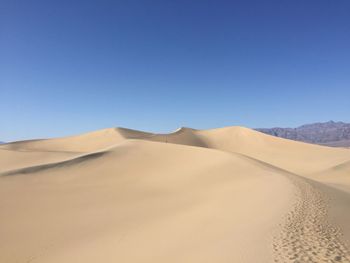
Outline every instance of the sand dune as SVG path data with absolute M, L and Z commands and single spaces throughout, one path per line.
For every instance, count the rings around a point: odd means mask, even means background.
M 334 187 L 350 193 L 350 161 L 348 161 L 332 167 L 323 171 L 313 174 L 312 176 L 315 180 L 326 183 Z
M 80 135 L 68 137 L 60 138 L 37 140 L 23 141 L 5 144 L 1 145 L 1 149 L 16 150 L 26 151 L 67 152 L 81 153 L 88 152 L 96 151 L 113 145 L 121 142 L 127 139 L 142 139 L 152 135 L 153 134 L 122 128 L 110 128 L 101 130 Z
M 305 174 L 312 173 L 326 169 L 343 162 L 349 160 L 349 151 L 346 149 L 337 149 L 283 139 L 282 138 L 276 139 L 275 137 L 268 135 L 243 127 L 228 127 L 224 128 L 209 130 L 196 130 L 184 128 L 175 133 L 165 136 L 161 135 L 154 140 L 165 141 L 165 137 L 168 142 L 211 148 L 232 152 L 237 152 L 247 155 L 293 172 Z
M 228 127 L 203 131 L 184 127 L 170 134 L 155 134 L 120 128 L 107 129 L 71 137 L 10 143 L 0 146 L 0 204 L 1 208 L 0 237 L 0 262 L 350 262 L 349 248 L 350 232 L 350 183 L 350 150 L 312 145 L 273 137 L 242 127 Z
M 43 164 L 68 159 L 77 155 L 77 153 L 63 152 L 56 152 L 38 151 L 16 150 L 10 150 L 6 147 L 2 148 L 0 146 L 0 172 L 8 171 L 16 169 L 23 168 L 30 166 Z

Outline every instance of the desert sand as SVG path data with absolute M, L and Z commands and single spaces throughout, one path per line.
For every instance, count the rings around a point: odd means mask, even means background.
M 170 134 L 156 134 L 121 128 L 112 128 L 70 137 L 9 143 L 0 146 L 0 262 L 60 263 L 65 262 L 124 262 L 189 262 L 350 262 L 350 149 L 319 146 L 273 137 L 244 127 L 227 127 L 202 131 L 183 127 Z

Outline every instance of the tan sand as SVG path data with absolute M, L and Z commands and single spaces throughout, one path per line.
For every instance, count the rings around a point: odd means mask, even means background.
M 121 128 L 103 130 L 65 138 L 19 142 L 0 146 L 0 262 L 200 262 L 350 262 L 349 248 L 350 232 L 350 189 L 349 178 L 350 150 L 311 145 L 272 137 L 243 127 L 227 127 L 213 130 L 198 130 L 183 128 L 171 134 L 153 134 Z

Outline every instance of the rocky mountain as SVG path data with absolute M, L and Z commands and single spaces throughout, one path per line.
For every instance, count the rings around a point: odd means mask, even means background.
M 255 130 L 275 136 L 298 141 L 337 147 L 350 147 L 350 123 L 339 122 L 329 121 L 330 122 L 308 124 L 295 128 L 281 128 L 277 127 L 273 128 L 259 128 Z

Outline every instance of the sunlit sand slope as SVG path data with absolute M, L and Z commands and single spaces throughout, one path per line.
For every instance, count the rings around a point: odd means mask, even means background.
M 15 150 L 2 149 L 0 146 L 0 173 L 6 171 L 22 168 L 29 166 L 37 165 L 69 159 L 73 157 L 79 154 L 67 152 L 57 152 L 37 151 Z
M 294 189 L 287 179 L 275 171 L 256 166 L 254 162 L 243 157 L 222 152 L 178 145 L 138 141 L 129 141 L 94 156 L 82 157 L 54 165 L 37 167 L 29 171 L 19 170 L 15 173 L 5 175 L 1 178 L 0 193 L 2 211 L 1 230 L 0 245 L 1 249 L 0 262 L 25 262 L 29 260 L 36 262 L 255 262 L 259 260 L 270 262 L 273 256 L 270 247 L 276 227 L 280 219 L 291 204 Z
M 137 139 L 138 138 L 147 138 L 153 134 L 122 128 L 109 128 L 107 129 L 101 130 L 74 136 L 68 137 L 49 139 L 38 140 L 22 141 L 1 145 L 0 149 L 16 150 L 27 151 L 66 152 L 76 152 L 81 153 L 95 151 L 108 147 L 110 147 L 118 143 L 122 142 L 126 139 L 131 138 Z
M 107 129 L 70 137 L 9 143 L 0 146 L 0 262 L 192 262 L 350 262 L 349 250 L 350 230 L 350 191 L 349 176 L 350 150 L 325 147 L 290 141 L 270 136 L 242 127 L 229 127 L 212 130 L 199 130 L 183 128 L 169 134 L 155 134 L 122 128 Z
M 268 135 L 243 127 L 225 127 L 225 128 L 206 130 L 196 130 L 187 128 L 183 128 L 176 132 L 165 136 L 160 134 L 156 140 L 189 145 L 211 148 L 227 151 L 241 153 L 269 163 L 276 166 L 286 169 L 293 172 L 305 174 L 312 173 L 326 169 L 350 159 L 350 151 L 346 149 L 340 149 L 309 144 L 278 138 Z
M 322 171 L 350 160 L 350 151 L 347 149 L 327 147 L 288 140 L 268 135 L 243 127 L 234 126 L 217 129 L 207 130 L 198 130 L 187 128 L 181 128 L 174 132 L 169 134 L 155 134 L 122 128 L 112 128 L 70 137 L 42 140 L 24 141 L 1 145 L 0 149 L 27 151 L 35 151 L 81 153 L 96 151 L 113 146 L 128 139 L 137 139 L 187 145 L 210 148 L 226 151 L 240 153 L 288 170 L 292 172 L 303 174 L 308 174 Z

